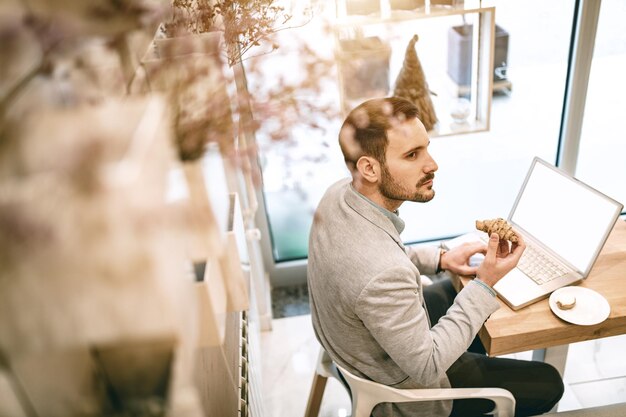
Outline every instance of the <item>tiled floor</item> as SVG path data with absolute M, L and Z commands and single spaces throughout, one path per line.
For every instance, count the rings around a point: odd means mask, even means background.
M 273 417 L 284 417 L 303 416 L 306 406 L 319 348 L 313 332 L 310 315 L 301 315 L 273 320 L 273 330 L 261 334 L 263 392 L 265 405 L 265 415 Z M 559 411 L 583 408 L 626 401 L 626 362 L 623 357 L 626 350 L 626 335 L 578 343 L 570 345 L 564 379 L 566 386 L 566 392 L 559 405 Z M 331 378 L 327 384 L 319 417 L 344 417 L 350 414 L 350 405 L 349 398 L 341 385 Z M 532 352 L 523 352 L 506 356 L 520 359 L 530 359 Z

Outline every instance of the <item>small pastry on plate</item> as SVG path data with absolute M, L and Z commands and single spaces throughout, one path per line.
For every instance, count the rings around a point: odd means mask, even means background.
M 575 306 L 576 302 L 576 300 L 575 296 L 568 294 L 561 294 L 557 297 L 556 302 L 557 307 L 562 310 L 567 310 L 571 309 Z

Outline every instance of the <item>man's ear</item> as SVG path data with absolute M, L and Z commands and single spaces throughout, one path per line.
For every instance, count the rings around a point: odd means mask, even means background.
M 381 169 L 380 164 L 375 158 L 368 156 L 361 156 L 356 163 L 356 167 L 363 179 L 371 183 L 375 183 L 379 180 L 381 173 Z

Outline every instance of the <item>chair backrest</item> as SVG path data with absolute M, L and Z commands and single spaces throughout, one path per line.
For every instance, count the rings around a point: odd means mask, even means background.
M 407 402 L 413 402 L 478 398 L 486 398 L 491 400 L 495 403 L 495 407 L 491 414 L 500 417 L 514 417 L 515 399 L 509 391 L 499 388 L 448 388 L 408 389 L 397 389 L 372 381 L 361 378 L 351 373 L 339 365 L 335 365 L 348 384 L 352 393 L 352 417 L 370 417 L 373 408 L 378 404 L 384 402 L 400 403 Z
M 347 389 L 352 401 L 352 417 L 370 417 L 373 408 L 378 404 L 384 402 L 396 403 L 477 398 L 486 398 L 491 400 L 495 403 L 495 407 L 491 414 L 500 417 L 514 417 L 515 399 L 509 391 L 501 388 L 454 388 L 412 389 L 398 389 L 358 377 L 332 361 L 328 353 L 320 346 L 315 375 L 305 414 L 306 417 L 317 417 L 327 377 L 336 377 Z
M 316 372 L 320 375 L 326 377 L 334 377 L 337 379 L 341 380 L 341 377 L 339 375 L 335 364 L 330 357 L 326 350 L 322 347 L 320 347 L 316 368 Z

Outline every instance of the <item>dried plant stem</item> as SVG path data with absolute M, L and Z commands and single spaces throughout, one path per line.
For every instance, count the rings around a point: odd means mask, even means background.
M 17 83 L 13 86 L 5 96 L 0 101 L 0 137 L 1 139 L 1 134 L 5 121 L 6 114 L 12 104 L 18 96 L 21 91 L 29 84 L 31 80 L 35 78 L 44 68 L 46 59 L 45 58 L 28 73 Z
M 10 384 L 23 410 L 28 417 L 38 417 L 37 413 L 26 392 L 20 380 L 16 376 L 12 370 L 10 362 L 5 354 L 0 350 L 0 368 L 3 368 L 8 371 L 9 381 L 10 379 Z
M 117 52 L 122 70 L 125 79 L 126 93 L 129 94 L 130 92 L 130 87 L 132 83 L 136 73 L 133 63 L 131 51 L 128 42 L 128 40 L 125 34 L 122 35 L 114 39 L 111 44 L 113 48 Z

